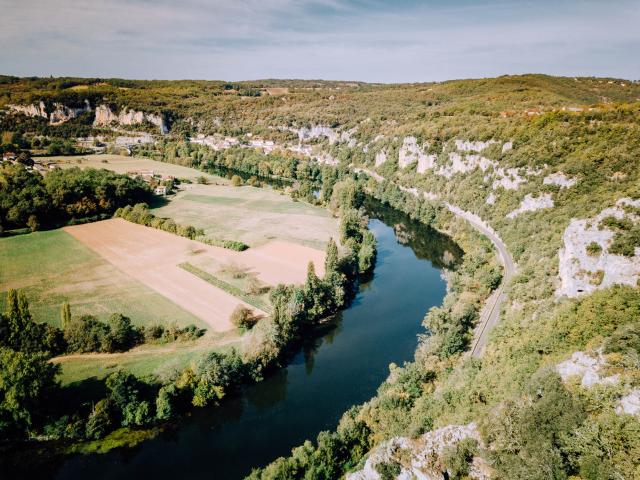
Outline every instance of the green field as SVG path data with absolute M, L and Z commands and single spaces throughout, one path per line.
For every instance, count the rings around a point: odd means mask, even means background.
M 152 170 L 157 174 L 168 175 L 193 181 L 198 177 L 205 177 L 210 183 L 228 184 L 228 180 L 190 168 L 178 165 L 156 161 L 150 159 L 109 154 L 98 154 L 96 155 L 68 156 L 57 156 L 47 157 L 46 160 L 55 162 L 62 168 L 78 167 L 87 168 L 87 167 L 108 169 L 118 173 L 125 173 L 133 171 L 146 170 Z
M 191 225 L 205 230 L 206 235 L 243 242 L 251 246 L 258 246 L 274 239 L 284 240 L 323 250 L 331 237 L 339 238 L 337 220 L 325 209 L 302 202 L 295 202 L 287 195 L 268 188 L 257 188 L 248 186 L 238 187 L 215 185 L 194 185 L 185 185 L 184 190 L 175 195 L 167 205 L 152 210 L 155 215 L 172 218 L 178 223 Z
M 195 341 L 184 342 L 180 341 L 164 344 L 154 345 L 143 345 L 125 353 L 115 354 L 94 354 L 72 355 L 64 357 L 58 357 L 55 361 L 63 366 L 59 379 L 64 385 L 90 378 L 102 379 L 111 373 L 120 369 L 124 369 L 139 377 L 168 378 L 176 372 L 181 371 L 189 365 L 197 360 L 205 353 L 213 350 L 221 352 L 238 346 L 242 340 L 234 330 L 223 334 L 216 334 L 208 333 L 203 337 Z
M 205 324 L 167 299 L 117 269 L 61 229 L 0 239 L 0 304 L 4 304 L 5 298 L 4 292 L 11 288 L 23 290 L 27 295 L 34 319 L 58 325 L 60 305 L 65 301 L 70 301 L 73 314 L 93 314 L 104 320 L 112 313 L 119 312 L 131 317 L 132 321 L 139 325 L 156 323 L 167 324 L 174 322 L 181 326 L 195 324 L 201 328 L 206 328 Z

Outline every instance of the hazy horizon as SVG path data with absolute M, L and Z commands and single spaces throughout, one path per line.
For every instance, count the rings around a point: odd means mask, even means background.
M 379 0 L 247 0 L 243 2 L 188 0 L 179 3 L 166 0 L 94 0 L 89 4 L 73 0 L 0 0 L 3 17 L 0 39 L 6 48 L 0 54 L 0 72 L 8 75 L 41 76 L 114 77 L 144 79 L 200 79 L 229 81 L 279 79 L 362 81 L 372 83 L 409 83 L 536 73 L 552 75 L 613 77 L 633 80 L 640 79 L 640 62 L 636 51 L 640 51 L 640 2 L 629 0 L 602 2 L 592 0 L 538 1 L 411 1 L 386 2 Z

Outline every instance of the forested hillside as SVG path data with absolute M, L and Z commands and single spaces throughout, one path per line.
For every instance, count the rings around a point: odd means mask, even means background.
M 611 78 L 567 78 L 529 75 L 420 84 L 379 85 L 350 82 L 292 81 L 271 80 L 233 83 L 196 81 L 137 81 L 110 79 L 0 79 L 2 150 L 38 149 L 54 141 L 76 141 L 79 136 L 107 149 L 129 148 L 132 153 L 205 170 L 224 165 L 254 175 L 294 179 L 300 196 L 311 196 L 310 184 L 322 186 L 321 194 L 327 202 L 337 181 L 351 176 L 365 191 L 454 237 L 466 249 L 466 260 L 451 279 L 445 304 L 428 312 L 423 322 L 432 334 L 422 337 L 413 363 L 392 367 L 389 377 L 372 400 L 345 413 L 336 432 L 325 432 L 263 470 L 254 471 L 253 478 L 322 478 L 383 479 L 420 472 L 432 478 L 470 478 L 533 479 L 537 478 L 632 479 L 640 473 L 640 83 Z M 517 265 L 516 276 L 505 286 L 507 297 L 498 323 L 480 359 L 466 354 L 481 303 L 501 279 L 484 256 L 492 256 L 463 221 L 442 208 L 443 202 L 480 216 L 503 239 Z M 103 107 L 111 112 L 106 121 L 98 121 L 97 110 Z

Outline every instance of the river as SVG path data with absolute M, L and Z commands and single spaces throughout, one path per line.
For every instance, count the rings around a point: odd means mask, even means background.
M 425 332 L 420 322 L 429 308 L 441 304 L 447 289 L 441 269 L 454 265 L 463 253 L 451 239 L 408 219 L 405 215 L 370 200 L 367 206 L 371 220 L 369 226 L 378 241 L 378 254 L 373 278 L 361 286 L 352 304 L 336 319 L 334 329 L 299 350 L 288 365 L 260 383 L 247 387 L 239 394 L 226 400 L 218 407 L 197 410 L 177 427 L 133 448 L 116 450 L 102 455 L 79 455 L 68 458 L 60 466 L 56 478 L 63 480 L 80 479 L 221 479 L 241 479 L 254 467 L 264 466 L 279 456 L 286 456 L 306 439 L 315 439 L 320 431 L 335 428 L 340 417 L 349 407 L 370 399 L 389 373 L 389 363 L 401 364 L 412 359 L 417 343 L 417 334 Z

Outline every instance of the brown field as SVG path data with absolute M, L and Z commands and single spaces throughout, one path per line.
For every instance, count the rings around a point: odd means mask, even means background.
M 162 231 L 131 223 L 121 219 L 113 219 L 104 221 L 64 228 L 68 233 L 124 272 L 204 321 L 215 331 L 224 331 L 234 328 L 229 320 L 230 314 L 239 303 L 256 310 L 233 296 L 177 266 L 186 262 L 195 264 L 212 263 L 218 265 L 233 264 L 253 274 L 262 281 L 270 285 L 281 283 L 304 283 L 308 261 L 313 261 L 319 276 L 324 273 L 324 252 L 303 246 L 277 240 L 243 252 L 238 252 L 210 246 Z
M 289 92 L 289 88 L 285 87 L 270 87 L 272 88 L 267 88 L 265 89 L 268 95 L 275 96 L 279 95 L 288 94 Z

